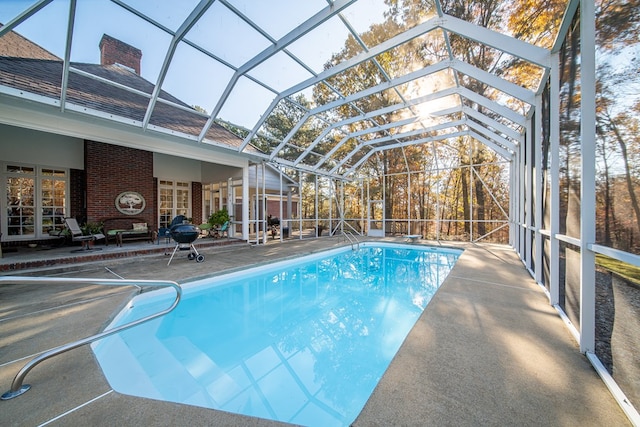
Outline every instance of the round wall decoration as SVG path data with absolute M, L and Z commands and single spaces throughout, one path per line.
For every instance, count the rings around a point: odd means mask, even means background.
M 115 201 L 115 205 L 118 211 L 126 215 L 136 215 L 141 213 L 144 209 L 146 205 L 145 199 L 140 193 L 132 191 L 121 192 L 116 198 Z

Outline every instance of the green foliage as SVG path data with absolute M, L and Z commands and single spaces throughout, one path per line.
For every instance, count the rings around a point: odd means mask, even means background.
M 221 225 L 230 220 L 230 217 L 225 207 L 222 209 L 217 211 L 211 214 L 211 215 L 208 219 L 208 223 L 214 226 L 217 225 Z
M 249 133 L 250 132 L 246 129 L 228 122 L 218 119 L 216 119 L 215 122 L 236 135 L 244 139 Z
M 634 266 L 630 264 L 607 257 L 603 255 L 596 255 L 596 264 L 624 278 L 637 285 L 640 285 L 640 268 Z
M 201 113 L 208 114 L 208 112 L 202 107 L 198 105 L 193 105 L 192 108 L 197 111 Z
M 101 233 L 103 232 L 103 228 L 104 224 L 101 222 L 88 222 L 80 228 L 83 230 L 83 235 L 89 235 Z

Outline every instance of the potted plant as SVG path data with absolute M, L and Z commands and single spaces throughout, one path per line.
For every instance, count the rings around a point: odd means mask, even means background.
M 83 235 L 94 235 L 103 233 L 103 228 L 104 224 L 101 222 L 86 222 L 81 228 Z M 89 247 L 93 247 L 95 240 L 88 240 L 87 243 Z
M 89 235 L 98 234 L 103 232 L 103 223 L 101 222 L 88 222 L 83 226 L 81 228 L 82 230 L 84 235 Z
M 208 219 L 208 223 L 215 227 L 216 226 L 220 226 L 224 224 L 226 222 L 230 220 L 230 217 L 225 207 L 222 209 L 217 211 L 211 214 L 209 218 Z

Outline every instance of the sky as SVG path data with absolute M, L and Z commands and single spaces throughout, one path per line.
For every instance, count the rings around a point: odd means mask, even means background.
M 293 29 L 300 23 L 327 6 L 326 0 L 228 0 L 231 4 L 267 33 L 266 38 L 232 13 L 221 2 L 214 2 L 203 17 L 187 34 L 186 38 L 218 56 L 232 66 L 238 67 L 270 45 L 269 37 L 276 41 Z M 82 0 L 77 2 L 71 58 L 72 62 L 99 63 L 99 41 L 104 33 L 142 50 L 141 75 L 155 85 L 172 37 L 109 0 Z M 197 105 L 211 112 L 235 71 L 212 59 L 184 43 L 180 43 L 177 47 L 162 88 L 190 105 Z M 70 0 L 55 0 L 14 29 L 19 33 L 60 57 L 64 57 Z M 339 51 L 343 46 L 348 32 L 342 22 L 336 17 L 289 46 L 290 51 L 316 72 L 320 72 L 332 53 Z M 276 94 L 248 79 L 240 79 L 218 117 L 250 129 L 265 112 Z M 284 53 L 280 53 L 251 71 L 252 75 L 278 92 L 312 76 Z M 123 0 L 174 32 L 197 4 L 199 0 Z M 366 31 L 372 23 L 382 21 L 385 8 L 383 0 L 360 0 L 344 11 L 344 15 L 359 33 Z M 0 22 L 6 23 L 36 2 L 32 0 L 0 0 Z

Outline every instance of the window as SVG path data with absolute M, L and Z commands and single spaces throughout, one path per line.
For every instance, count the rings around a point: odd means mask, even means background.
M 159 227 L 168 227 L 175 216 L 180 215 L 187 217 L 191 217 L 191 210 L 190 183 L 184 182 L 179 182 L 164 180 L 159 180 L 159 205 Z
M 6 217 L 2 225 L 2 231 L 9 240 L 41 238 L 48 237 L 50 231 L 64 229 L 64 219 L 67 213 L 68 174 L 66 170 L 27 165 L 5 164 L 3 168 L 3 179 L 6 188 L 5 207 Z
M 206 223 L 211 214 L 226 207 L 226 184 L 205 184 L 203 187 L 203 219 Z

